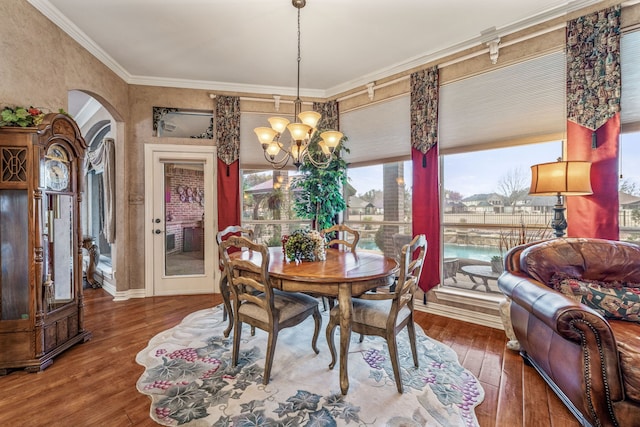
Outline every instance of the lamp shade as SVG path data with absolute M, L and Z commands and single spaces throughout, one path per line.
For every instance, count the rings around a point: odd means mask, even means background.
M 300 120 L 311 128 L 315 128 L 318 122 L 321 118 L 321 114 L 314 111 L 303 111 L 305 112 L 301 112 L 298 116 Z
M 254 131 L 258 138 L 260 143 L 265 146 L 273 141 L 277 134 L 277 133 L 274 129 L 265 127 L 258 127 L 254 129 Z
M 344 135 L 340 132 L 336 131 L 326 131 L 321 133 L 321 137 L 324 142 L 328 147 L 332 149 L 336 147 L 340 142 L 343 136 Z
M 301 123 L 290 123 L 287 127 L 290 133 L 292 138 L 296 141 L 300 141 L 305 139 L 308 135 L 308 134 L 311 129 L 311 127 L 305 124 Z
M 572 196 L 593 194 L 590 178 L 591 163 L 586 161 L 559 161 L 557 162 L 545 163 L 531 166 L 531 180 L 530 195 L 565 195 Z
M 268 120 L 273 130 L 274 130 L 278 133 L 282 134 L 286 128 L 289 123 L 289 120 L 285 118 L 279 117 L 269 117 Z

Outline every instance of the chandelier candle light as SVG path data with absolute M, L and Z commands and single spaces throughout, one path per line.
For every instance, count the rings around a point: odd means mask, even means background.
M 298 28 L 297 39 L 298 43 L 297 70 L 297 96 L 294 102 L 294 115 L 298 121 L 291 123 L 288 119 L 281 117 L 272 117 L 268 119 L 271 127 L 259 127 L 254 130 L 264 151 L 264 155 L 267 161 L 272 164 L 275 169 L 282 169 L 291 158 L 297 169 L 308 159 L 315 167 L 323 169 L 328 167 L 333 158 L 334 152 L 343 137 L 342 132 L 331 130 L 321 132 L 319 136 L 321 140 L 317 142 L 320 150 L 318 156 L 314 155 L 309 149 L 311 145 L 315 143 L 317 131 L 316 127 L 322 116 L 314 111 L 301 111 L 302 103 L 300 96 L 300 64 L 301 60 L 300 47 L 300 9 L 306 5 L 306 0 L 292 0 L 292 5 L 298 9 Z M 280 140 L 286 128 L 289 132 L 292 140 L 288 150 Z

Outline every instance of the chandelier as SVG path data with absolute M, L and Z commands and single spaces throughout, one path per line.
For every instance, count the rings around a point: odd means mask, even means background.
M 301 60 L 300 47 L 300 9 L 306 5 L 306 0 L 292 0 L 292 5 L 298 9 L 297 56 L 297 94 L 294 104 L 294 114 L 296 122 L 291 123 L 288 119 L 281 117 L 270 117 L 268 120 L 271 127 L 258 127 L 254 129 L 264 152 L 265 159 L 277 169 L 282 169 L 292 159 L 297 169 L 307 160 L 317 168 L 324 169 L 329 166 L 334 157 L 334 153 L 343 136 L 341 132 L 330 130 L 319 132 L 316 127 L 322 116 L 314 111 L 302 111 L 302 102 L 300 98 L 300 64 Z M 280 141 L 286 129 L 290 132 L 291 142 L 288 148 Z

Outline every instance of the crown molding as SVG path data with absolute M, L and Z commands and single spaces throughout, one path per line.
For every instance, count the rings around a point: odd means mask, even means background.
M 438 60 L 464 51 L 479 45 L 483 45 L 495 39 L 500 38 L 568 14 L 601 2 L 601 0 L 575 0 L 554 8 L 549 9 L 527 18 L 498 29 L 494 27 L 484 31 L 479 35 L 475 37 L 440 50 L 416 56 L 407 60 L 333 87 L 326 90 L 325 97 L 329 98 L 366 85 L 371 82 L 396 75 Z M 556 25 L 548 31 L 557 29 Z M 489 52 L 489 47 L 484 51 Z
M 371 82 L 396 75 L 459 52 L 484 44 L 498 37 L 502 37 L 541 23 L 602 2 L 599 0 L 569 0 L 563 5 L 548 9 L 537 14 L 498 29 L 492 28 L 484 31 L 478 36 L 437 51 L 425 53 L 327 89 L 301 89 L 301 95 L 307 97 L 330 98 L 360 87 L 364 87 Z M 261 94 L 295 96 L 296 88 L 240 84 L 211 81 L 198 81 L 182 79 L 171 79 L 142 76 L 133 76 L 101 48 L 47 0 L 27 0 L 27 1 L 127 83 L 132 84 L 181 88 L 201 89 L 215 91 L 251 93 Z M 635 4 L 637 0 L 629 0 L 624 4 Z
M 152 86 L 156 86 L 193 89 L 202 89 L 217 92 L 237 92 L 244 93 L 265 94 L 271 96 L 275 94 L 283 96 L 296 96 L 296 87 L 286 87 L 255 85 L 199 80 L 176 79 L 141 76 L 131 76 L 127 82 L 130 84 Z M 317 89 L 308 89 L 300 88 L 300 95 L 306 97 L 310 97 L 325 98 L 325 91 Z

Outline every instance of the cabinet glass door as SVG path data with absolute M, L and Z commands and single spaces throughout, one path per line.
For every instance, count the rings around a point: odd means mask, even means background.
M 28 199 L 26 190 L 0 190 L 0 297 L 1 301 L 0 312 L 0 320 L 16 320 L 29 318 L 29 258 L 28 237 L 29 233 L 28 224 Z
M 57 194 L 49 194 L 47 198 L 48 202 L 46 223 L 47 227 L 49 257 L 48 275 L 45 279 L 44 299 L 45 305 L 50 311 L 74 300 L 74 236 L 73 229 L 74 225 L 73 210 L 74 199 L 73 195 Z

